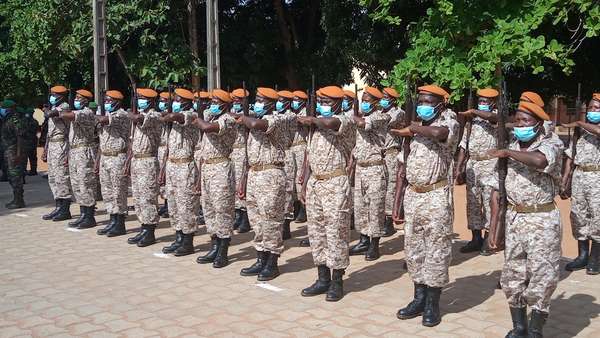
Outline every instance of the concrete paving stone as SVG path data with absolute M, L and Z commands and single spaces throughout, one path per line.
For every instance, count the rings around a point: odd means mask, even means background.
M 112 332 L 117 333 L 124 330 L 136 327 L 138 327 L 142 324 L 136 322 L 132 322 L 121 319 L 116 319 L 118 320 L 109 321 L 104 323 L 103 325 L 104 325 Z
M 92 324 L 87 322 L 85 323 L 81 323 L 73 325 L 69 327 L 69 333 L 73 334 L 77 336 L 81 336 L 88 333 L 96 331 L 107 330 L 104 326 Z

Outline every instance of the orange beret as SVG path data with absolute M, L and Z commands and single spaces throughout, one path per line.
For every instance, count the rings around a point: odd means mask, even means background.
M 50 88 L 51 93 L 63 94 L 67 92 L 68 90 L 67 88 L 61 85 L 56 85 L 58 86 L 54 86 Z
M 262 87 L 258 87 L 257 90 L 257 94 L 262 97 L 274 100 L 277 100 L 279 97 L 278 92 L 271 88 Z
M 293 99 L 294 95 L 293 92 L 287 90 L 283 90 L 278 92 L 278 95 L 281 97 L 289 99 Z
M 344 95 L 354 99 L 355 97 L 356 99 L 356 93 L 352 91 L 348 90 L 344 90 Z
M 477 95 L 481 97 L 490 98 L 496 98 L 499 94 L 500 93 L 496 90 L 491 88 L 483 88 L 485 89 L 480 89 L 477 91 Z
M 182 88 L 179 88 L 175 89 L 175 94 L 185 99 L 192 100 L 194 99 L 194 94 L 190 91 L 186 89 Z
M 379 99 L 383 98 L 383 93 L 378 89 L 374 87 L 366 86 L 363 91 L 374 97 Z
M 600 93 L 595 93 L 592 95 L 592 99 L 598 101 L 600 101 Z
M 294 96 L 299 98 L 302 99 L 306 100 L 308 99 L 308 95 L 303 91 L 299 90 L 295 91 L 293 93 Z
M 194 93 L 194 98 L 207 99 L 212 98 L 212 97 L 211 93 L 204 91 L 199 91 Z
M 534 103 L 523 101 L 518 105 L 518 110 L 521 111 L 534 115 L 540 118 L 540 119 L 548 121 L 550 118 L 543 108 Z
M 161 92 L 160 95 L 160 97 L 165 99 L 169 99 L 169 92 Z
M 229 92 L 228 94 L 228 92 L 221 89 L 214 89 L 212 92 L 212 97 L 228 103 L 232 101 L 232 99 Z
M 137 94 L 148 98 L 153 98 L 157 97 L 158 93 L 154 90 L 149 88 L 137 88 L 136 91 Z
M 440 96 L 447 100 L 450 95 L 447 91 L 440 87 L 435 85 L 427 85 L 418 87 L 419 94 L 420 93 L 422 92 Z
M 323 97 L 327 97 L 337 99 L 342 99 L 344 96 L 344 92 L 340 87 L 336 86 L 328 86 L 318 90 L 317 95 Z
M 534 92 L 528 91 L 521 93 L 520 101 L 526 101 L 531 102 L 537 105 L 542 108 L 544 108 L 544 102 L 540 95 Z
M 387 87 L 383 89 L 383 93 L 384 92 L 391 96 L 395 98 L 398 98 L 399 96 L 398 92 L 393 88 L 389 87 Z
M 249 96 L 249 94 L 248 90 L 244 90 L 243 88 L 239 88 L 237 89 L 236 89 L 231 92 L 231 96 L 238 98 L 243 98 Z
M 106 91 L 106 96 L 108 96 L 114 99 L 121 100 L 125 97 L 123 95 L 120 91 L 116 90 L 110 90 Z
M 92 99 L 94 98 L 93 94 L 89 91 L 85 89 L 80 89 L 76 91 L 76 93 L 82 96 L 87 98 Z

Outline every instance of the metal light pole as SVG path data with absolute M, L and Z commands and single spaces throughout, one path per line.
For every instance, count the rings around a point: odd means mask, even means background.
M 207 48 L 207 89 L 210 91 L 221 86 L 220 75 L 219 37 L 218 8 L 218 0 L 206 0 Z
M 107 52 L 105 7 L 106 1 L 104 0 L 92 0 L 93 14 L 93 30 L 94 66 L 94 86 L 95 100 L 97 103 L 101 102 L 101 95 L 108 87 L 108 75 Z

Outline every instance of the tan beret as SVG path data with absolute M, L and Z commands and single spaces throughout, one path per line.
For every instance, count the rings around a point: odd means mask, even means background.
M 274 100 L 277 100 L 279 97 L 278 93 L 274 89 L 265 87 L 258 87 L 257 90 L 257 94 L 262 97 Z
M 390 96 L 395 98 L 399 98 L 399 94 L 398 93 L 395 89 L 390 87 L 387 87 L 383 89 L 383 92 L 387 93 Z
M 214 89 L 212 92 L 212 97 L 228 103 L 232 101 L 231 95 L 228 92 L 221 89 Z
M 136 91 L 137 94 L 148 98 L 153 98 L 157 97 L 158 93 L 154 90 L 149 88 L 137 88 Z
M 340 87 L 336 86 L 329 86 L 321 88 L 317 91 L 317 95 L 321 97 L 327 97 L 337 99 L 342 99 L 344 96 L 344 92 Z
M 422 86 L 418 87 L 419 94 L 420 93 L 426 93 L 431 94 L 442 97 L 447 100 L 450 95 L 447 91 L 440 87 L 436 85 L 424 85 L 426 86 Z
M 161 98 L 166 99 L 168 100 L 170 95 L 169 96 L 169 92 L 161 92 L 160 95 Z
M 197 91 L 199 92 L 195 92 L 194 95 L 195 98 L 206 99 L 212 98 L 212 97 L 211 93 L 204 91 Z
M 182 88 L 179 88 L 175 89 L 175 94 L 185 99 L 192 100 L 194 99 L 194 94 L 190 91 L 186 89 Z
M 281 90 L 283 91 L 279 91 L 278 94 L 281 98 L 282 97 L 289 99 L 293 99 L 294 97 L 294 96 L 293 92 L 286 90 Z
M 485 88 L 483 89 L 479 89 L 477 92 L 477 96 L 481 97 L 490 98 L 494 98 L 498 97 L 499 93 L 498 91 L 492 88 Z
M 520 101 L 532 102 L 542 108 L 544 108 L 544 102 L 540 95 L 534 92 L 530 91 L 527 91 L 522 93 L 520 97 Z
M 106 91 L 106 96 L 108 96 L 114 99 L 121 100 L 125 97 L 123 95 L 120 91 L 116 90 L 110 90 Z
M 356 97 L 356 93 L 353 91 L 348 90 L 344 90 L 344 95 L 351 98 L 355 99 Z
M 600 101 L 600 93 L 595 93 L 592 95 L 592 99 L 598 101 Z
M 364 88 L 364 92 L 367 93 L 372 96 L 379 99 L 383 98 L 383 94 L 378 88 L 368 86 Z
M 94 98 L 93 94 L 89 91 L 85 89 L 80 89 L 76 91 L 76 93 L 82 96 L 87 98 L 92 99 Z
M 231 96 L 234 97 L 239 98 L 243 98 L 249 96 L 249 94 L 248 90 L 244 90 L 243 88 L 240 88 L 236 89 L 231 92 Z
M 297 90 L 293 92 L 293 94 L 296 98 L 297 97 L 301 99 L 307 100 L 308 99 L 308 95 L 303 91 L 299 90 Z
M 59 85 L 51 87 L 50 91 L 51 93 L 62 94 L 66 93 L 68 90 L 67 88 L 61 85 Z
M 521 111 L 528 113 L 528 114 L 536 116 L 543 120 L 547 121 L 551 119 L 550 118 L 543 108 L 538 105 L 534 103 L 523 101 L 518 105 L 518 110 Z

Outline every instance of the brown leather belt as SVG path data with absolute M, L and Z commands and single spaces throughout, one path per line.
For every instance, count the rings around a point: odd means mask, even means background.
M 95 147 L 98 145 L 94 144 L 81 143 L 79 144 L 70 145 L 70 150 L 76 149 L 78 148 L 91 147 L 89 148 Z
M 312 175 L 315 179 L 320 181 L 325 180 L 331 179 L 336 177 L 343 176 L 347 175 L 346 170 L 343 168 L 339 168 L 325 174 L 314 174 Z
M 120 150 L 118 151 L 102 151 L 101 154 L 102 156 L 113 157 L 117 156 L 121 154 L 125 154 L 126 152 L 127 151 Z
M 166 143 L 162 143 L 158 146 L 161 147 L 165 147 L 168 145 Z
M 216 157 L 208 159 L 202 161 L 203 164 L 216 164 L 225 162 L 231 160 L 227 157 Z
M 437 182 L 433 184 L 422 186 L 418 186 L 412 185 L 410 186 L 413 191 L 417 193 L 424 193 L 439 189 L 448 185 L 448 181 L 447 179 L 443 179 L 443 180 Z
M 578 168 L 582 171 L 585 172 L 589 172 L 600 171 L 600 165 L 581 165 L 576 168 Z
M 138 159 L 149 158 L 156 157 L 158 156 L 150 153 L 141 153 L 139 154 L 133 154 L 134 158 Z
M 307 143 L 306 141 L 302 140 L 298 141 L 297 141 L 293 143 L 292 143 L 291 147 L 294 147 L 300 145 L 306 145 Z
M 233 147 L 233 149 L 240 149 L 245 147 L 245 144 L 234 144 Z
M 396 155 L 401 151 L 397 148 L 389 148 L 391 149 L 386 149 L 384 152 L 386 156 L 391 155 Z
M 357 164 L 360 167 L 370 167 L 384 165 L 386 161 L 382 160 L 373 160 L 371 161 L 358 161 Z
M 470 153 L 469 158 L 474 160 L 477 161 L 481 161 L 493 159 L 494 157 L 486 155 L 471 155 Z
M 556 209 L 554 202 L 549 202 L 549 203 L 534 205 L 514 205 L 510 204 L 508 207 L 512 210 L 518 213 L 535 213 L 548 212 L 552 211 Z
M 63 137 L 59 137 L 55 138 L 52 138 L 48 141 L 52 143 L 60 142 L 64 142 L 65 140 L 65 138 Z
M 284 164 L 282 163 L 274 163 L 272 164 L 261 164 L 250 166 L 250 170 L 255 171 L 262 171 L 272 169 L 282 169 L 284 168 Z
M 168 161 L 174 164 L 183 164 L 187 163 L 192 162 L 193 159 L 189 157 L 187 158 L 171 158 L 167 159 L 170 160 Z

